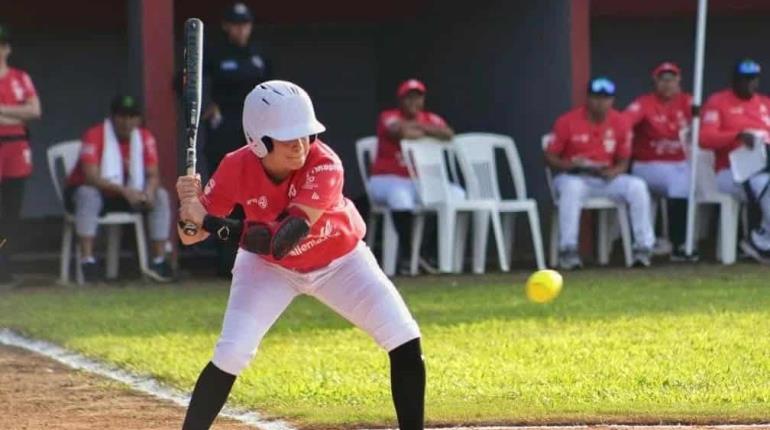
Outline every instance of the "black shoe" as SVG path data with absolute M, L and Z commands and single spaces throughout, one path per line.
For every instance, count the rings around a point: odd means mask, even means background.
M 559 260 L 558 264 L 560 269 L 565 270 L 574 270 L 583 268 L 583 264 L 578 251 L 576 248 L 564 248 L 559 253 Z
M 638 248 L 633 251 L 633 267 L 650 267 L 651 265 L 652 250 L 648 248 Z
M 148 272 L 145 274 L 152 279 L 158 282 L 170 282 L 174 279 L 172 270 L 170 265 L 167 260 L 165 260 L 159 263 L 151 263 L 149 266 Z
M 96 262 L 85 262 L 81 264 L 81 269 L 83 276 L 84 282 L 90 284 L 97 283 L 102 281 L 102 275 L 101 270 L 99 266 Z
M 699 262 L 699 253 L 694 249 L 691 255 L 686 254 L 686 249 L 684 245 L 681 245 L 674 248 L 670 255 L 670 262 Z

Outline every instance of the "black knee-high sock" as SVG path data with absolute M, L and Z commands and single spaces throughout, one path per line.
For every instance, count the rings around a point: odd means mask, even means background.
M 686 227 L 687 207 L 688 203 L 687 199 L 670 198 L 667 202 L 667 208 L 669 223 L 669 235 L 674 249 L 683 245 L 686 239 Z
M 395 226 L 399 239 L 399 252 L 398 256 L 399 260 L 408 260 L 411 256 L 411 242 L 413 213 L 406 211 L 393 211 L 392 214 Z
M 222 408 L 226 401 L 236 377 L 217 368 L 213 363 L 209 362 L 201 373 L 196 383 L 186 415 L 183 426 L 183 430 L 208 430 Z
M 423 430 L 424 422 L 425 370 L 419 337 L 398 347 L 389 353 L 391 366 L 391 388 L 400 430 Z

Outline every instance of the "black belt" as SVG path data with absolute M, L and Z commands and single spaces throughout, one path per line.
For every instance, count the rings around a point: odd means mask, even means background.
M 0 143 L 10 142 L 23 141 L 24 141 L 28 140 L 28 134 L 21 134 L 17 135 L 0 135 Z

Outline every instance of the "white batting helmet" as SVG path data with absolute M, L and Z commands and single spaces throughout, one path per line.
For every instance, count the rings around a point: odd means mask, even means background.
M 272 139 L 283 140 L 291 140 L 318 134 L 325 131 L 325 126 L 316 119 L 312 102 L 307 92 L 297 85 L 288 81 L 272 80 L 257 85 L 245 98 L 242 120 L 245 137 L 249 146 L 256 155 L 262 159 L 272 148 Z

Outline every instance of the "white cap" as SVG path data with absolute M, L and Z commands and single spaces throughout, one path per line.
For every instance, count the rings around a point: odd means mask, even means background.
M 312 102 L 308 94 L 301 87 L 288 81 L 272 80 L 257 85 L 245 98 L 242 118 L 244 133 L 248 144 L 254 153 L 261 158 L 267 155 L 268 151 L 262 140 L 265 136 L 278 140 L 292 140 L 321 133 L 326 129 L 316 118 Z

